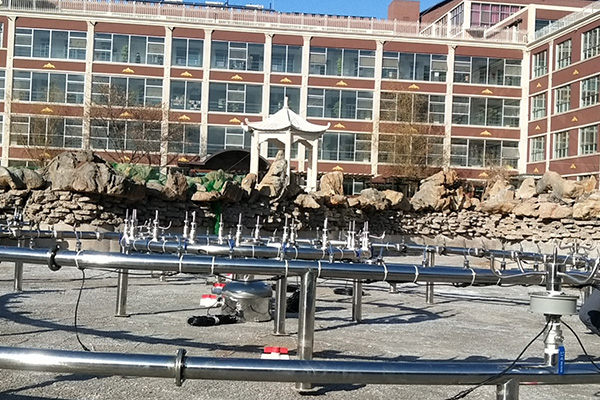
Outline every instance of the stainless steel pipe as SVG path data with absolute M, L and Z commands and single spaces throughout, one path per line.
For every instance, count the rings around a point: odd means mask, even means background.
M 303 274 L 301 284 L 301 288 L 300 307 L 298 319 L 298 356 L 301 361 L 312 360 L 314 343 L 314 330 L 316 306 L 317 274 L 310 269 Z M 295 388 L 299 391 L 312 389 L 312 385 L 311 381 L 298 381 Z
M 322 361 L 308 360 L 271 360 L 191 357 L 180 351 L 176 356 L 85 352 L 23 348 L 0 347 L 0 368 L 5 369 L 84 374 L 99 376 L 130 376 L 170 378 L 180 382 L 187 379 L 287 382 L 311 382 L 317 384 L 340 384 L 344 383 L 363 384 L 442 385 L 473 385 L 489 379 L 488 385 L 501 385 L 511 380 L 515 382 L 534 382 L 552 384 L 599 384 L 600 378 L 597 369 L 590 363 L 566 363 L 564 374 L 558 375 L 556 369 L 529 364 L 519 364 L 498 377 L 507 367 L 507 363 L 426 360 L 407 362 Z
M 512 284 L 545 284 L 545 273 L 532 271 L 526 274 L 513 270 L 504 270 L 500 279 L 489 269 L 482 269 L 439 266 L 432 268 L 424 268 L 420 265 L 389 263 L 384 264 L 370 263 L 335 263 L 316 261 L 257 259 L 244 259 L 190 255 L 152 254 L 135 253 L 131 254 L 107 253 L 88 251 L 75 252 L 67 250 L 53 249 L 48 250 L 0 246 L 0 261 L 6 261 L 81 268 L 105 268 L 143 270 L 149 271 L 156 270 L 188 273 L 221 274 L 229 273 L 280 276 L 301 276 L 308 270 L 314 270 L 318 278 L 341 279 L 356 279 L 401 282 L 434 282 L 476 284 L 498 284 L 502 279 Z M 570 271 L 565 274 L 581 277 L 586 277 L 576 271 Z

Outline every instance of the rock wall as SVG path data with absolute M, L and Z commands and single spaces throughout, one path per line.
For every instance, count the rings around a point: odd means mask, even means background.
M 345 205 L 304 208 L 289 200 L 276 203 L 263 202 L 230 204 L 212 203 L 199 203 L 188 201 L 170 201 L 150 196 L 143 202 L 131 202 L 104 195 L 86 195 L 65 191 L 46 190 L 10 190 L 0 194 L 0 211 L 8 219 L 14 212 L 14 207 L 22 207 L 26 219 L 44 226 L 67 224 L 73 226 L 90 225 L 116 231 L 122 223 L 128 210 L 137 209 L 139 222 L 152 220 L 158 210 L 162 226 L 171 223 L 174 228 L 181 227 L 186 213 L 196 212 L 199 233 L 213 232 L 218 216 L 222 215 L 226 232 L 234 232 L 241 214 L 243 224 L 249 232 L 259 217 L 265 236 L 276 230 L 280 233 L 287 216 L 290 223 L 293 219 L 304 235 L 311 236 L 321 229 L 326 217 L 330 231 L 346 231 L 351 222 L 356 222 L 356 228 L 361 229 L 368 220 L 369 231 L 375 235 L 394 235 L 445 238 L 449 240 L 498 240 L 510 243 L 525 241 L 536 242 L 550 242 L 556 240 L 600 241 L 600 220 L 577 220 L 569 218 L 558 220 L 544 220 L 537 218 L 495 214 L 491 215 L 483 212 L 466 210 L 451 212 L 420 212 L 396 210 L 378 210 L 374 208 L 356 208 Z

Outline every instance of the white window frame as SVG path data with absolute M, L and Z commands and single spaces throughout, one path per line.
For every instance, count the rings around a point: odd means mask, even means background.
M 581 81 L 581 95 L 580 106 L 585 107 L 593 105 L 599 103 L 600 83 L 600 75 L 598 76 L 594 76 L 587 79 Z
M 598 125 L 590 125 L 592 126 L 583 127 L 579 129 L 579 155 L 586 155 L 593 154 L 597 152 L 598 139 Z
M 555 133 L 554 132 L 553 145 L 554 149 L 553 150 L 553 158 L 556 159 L 564 158 L 568 156 L 569 144 L 569 131 L 564 131 Z
M 533 55 L 532 70 L 532 77 L 535 78 L 540 77 L 548 73 L 548 69 L 547 58 L 548 54 L 547 50 L 545 50 L 540 52 Z
M 531 97 L 531 119 L 533 120 L 540 119 L 546 117 L 547 113 L 546 108 L 546 92 L 544 92 Z
M 566 85 L 555 89 L 555 113 L 561 113 L 566 112 L 570 110 L 571 90 L 571 85 Z
M 546 147 L 546 136 L 539 136 L 530 138 L 530 162 L 539 162 L 545 160 L 546 158 L 545 154 L 546 150 L 545 145 Z
M 600 53 L 600 27 L 598 27 L 586 32 L 582 33 L 582 61 L 596 56 Z
M 571 65 L 572 42 L 571 38 L 556 45 L 556 69 L 561 69 Z

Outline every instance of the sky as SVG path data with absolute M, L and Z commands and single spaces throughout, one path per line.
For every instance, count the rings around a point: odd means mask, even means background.
M 392 0 L 246 0 L 230 0 L 229 4 L 234 5 L 259 4 L 267 8 L 271 7 L 277 11 L 284 12 L 295 12 L 313 14 L 322 14 L 352 16 L 369 17 L 373 17 L 381 19 L 386 19 L 388 6 Z M 420 0 L 420 6 L 421 10 L 426 9 L 439 2 L 434 0 Z

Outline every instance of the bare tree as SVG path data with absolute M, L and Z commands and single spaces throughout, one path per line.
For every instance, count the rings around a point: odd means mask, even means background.
M 164 166 L 174 162 L 179 158 L 179 154 L 172 150 L 178 146 L 168 146 L 165 144 L 171 141 L 179 142 L 183 136 L 184 126 L 180 123 L 169 123 L 163 130 L 163 122 L 166 118 L 166 111 L 168 107 L 164 104 L 144 104 L 139 99 L 139 93 L 127 93 L 121 86 L 113 85 L 106 85 L 101 87 L 91 103 L 87 108 L 91 127 L 90 145 L 93 150 L 106 150 L 106 156 L 114 161 L 123 163 L 157 165 Z
M 431 175 L 441 169 L 443 153 L 443 126 L 434 124 L 434 122 L 439 122 L 440 113 L 432 107 L 429 95 L 403 92 L 382 92 L 380 119 L 380 132 L 378 136 L 379 162 L 384 165 L 385 175 L 401 180 L 419 180 Z

